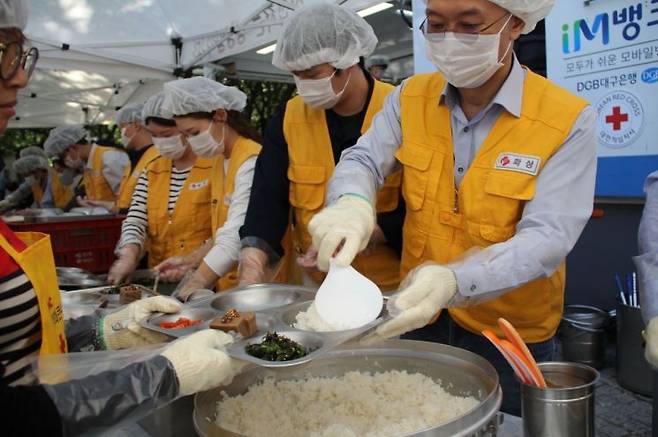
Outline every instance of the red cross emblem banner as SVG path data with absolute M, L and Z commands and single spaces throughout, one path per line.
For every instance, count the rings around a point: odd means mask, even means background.
M 596 195 L 602 197 L 644 197 L 643 184 L 647 175 L 658 169 L 658 0 L 621 0 L 591 1 L 558 0 L 546 23 L 547 76 L 553 81 L 588 100 L 597 113 L 598 163 Z

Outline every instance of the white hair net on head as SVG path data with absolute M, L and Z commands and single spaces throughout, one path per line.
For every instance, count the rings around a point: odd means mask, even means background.
M 525 34 L 532 32 L 535 28 L 538 22 L 545 18 L 550 12 L 553 7 L 555 0 L 488 0 L 500 6 L 519 18 L 524 21 L 525 25 L 523 32 Z
M 140 103 L 132 103 L 123 106 L 120 110 L 118 110 L 115 116 L 115 124 L 119 126 L 123 124 L 130 123 L 142 123 L 142 116 L 141 116 L 144 104 Z
M 211 112 L 218 109 L 241 111 L 246 107 L 247 95 L 235 87 L 223 85 L 210 79 L 203 77 L 193 77 L 191 78 L 171 81 L 164 84 L 164 90 L 165 98 L 163 106 L 165 113 L 181 116 L 195 112 Z
M 22 175 L 26 175 L 35 171 L 39 169 L 48 170 L 49 164 L 46 158 L 39 156 L 31 155 L 33 156 L 28 156 L 17 159 L 13 164 L 13 167 L 17 174 Z
M 61 126 L 51 130 L 48 137 L 44 143 L 44 148 L 48 156 L 51 157 L 58 156 L 68 149 L 72 144 L 76 144 L 80 140 L 85 139 L 88 135 L 87 131 L 82 126 Z
M 26 26 L 28 13 L 27 12 L 27 6 L 23 0 L 0 0 L 0 28 L 17 28 L 24 30 Z
M 40 156 L 46 158 L 47 158 L 47 154 L 46 154 L 45 150 L 37 146 L 29 146 L 19 151 L 19 157 L 22 158 L 28 156 Z
M 538 22 L 548 16 L 554 4 L 555 0 L 487 0 L 500 6 L 519 18 L 524 21 L 525 25 L 522 34 L 528 34 L 534 30 Z M 426 4 L 432 0 L 423 0 Z
M 372 53 L 378 42 L 377 38 L 371 26 L 361 17 L 354 12 L 332 3 L 320 3 L 302 7 L 296 11 L 286 23 L 277 43 L 272 62 L 275 67 L 288 71 L 297 71 L 306 70 L 320 64 L 328 63 L 338 69 L 344 69 L 358 63 L 360 57 L 365 57 Z
M 163 110 L 163 105 L 165 97 L 164 91 L 150 97 L 144 104 L 141 115 L 143 124 L 147 119 L 152 117 L 168 119 L 171 118 L 171 114 Z

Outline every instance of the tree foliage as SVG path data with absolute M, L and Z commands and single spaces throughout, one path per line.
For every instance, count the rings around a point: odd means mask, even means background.
M 226 85 L 235 86 L 241 89 L 247 96 L 247 105 L 244 111 L 254 126 L 262 130 L 266 122 L 295 92 L 294 84 L 289 83 L 254 81 L 243 80 L 225 77 L 217 79 Z M 28 146 L 42 146 L 48 135 L 50 128 L 32 128 L 28 129 L 9 129 L 0 140 L 0 156 L 10 153 L 15 153 Z M 105 144 L 111 143 L 118 144 L 120 140 L 119 129 L 112 123 L 111 125 L 102 125 L 86 126 L 92 136 Z

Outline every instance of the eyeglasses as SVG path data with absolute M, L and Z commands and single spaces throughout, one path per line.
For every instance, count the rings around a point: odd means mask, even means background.
M 39 55 L 38 49 L 34 47 L 25 50 L 21 43 L 15 41 L 7 43 L 0 43 L 0 80 L 7 81 L 14 79 L 20 68 L 24 70 L 28 80 L 34 71 Z
M 431 25 L 428 21 L 428 17 L 425 18 L 419 27 L 419 29 L 427 39 L 434 41 L 443 41 L 447 32 L 453 32 L 456 38 L 464 42 L 473 42 L 477 40 L 479 36 L 508 16 L 511 17 L 511 14 L 505 14 L 490 24 L 482 28 L 478 26 L 468 25 L 460 25 L 453 29 L 447 29 L 444 25 L 440 24 Z

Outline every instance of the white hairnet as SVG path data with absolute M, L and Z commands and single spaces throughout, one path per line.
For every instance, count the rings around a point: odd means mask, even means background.
M 68 149 L 72 145 L 85 138 L 88 136 L 87 131 L 82 126 L 61 126 L 51 130 L 48 137 L 44 143 L 44 148 L 48 156 L 51 157 L 58 156 Z
M 119 126 L 123 124 L 130 123 L 142 123 L 142 116 L 143 104 L 139 103 L 132 103 L 123 106 L 120 110 L 118 110 L 115 116 L 115 124 Z
M 17 28 L 24 30 L 27 23 L 27 6 L 23 0 L 0 0 L 0 28 Z
M 164 84 L 164 90 L 165 98 L 163 106 L 165 113 L 176 115 L 183 115 L 195 112 L 210 112 L 219 109 L 242 111 L 246 105 L 247 96 L 241 91 L 235 87 L 226 86 L 205 77 L 193 77 L 191 78 L 171 81 Z
M 390 59 L 388 56 L 384 55 L 372 55 L 366 60 L 365 64 L 366 68 L 369 68 L 373 66 L 388 66 L 389 63 L 390 65 Z
M 500 6 L 519 18 L 524 21 L 525 25 L 523 32 L 525 34 L 532 32 L 535 28 L 538 22 L 545 18 L 550 12 L 554 4 L 554 0 L 488 0 Z
M 38 156 L 32 155 L 33 156 L 28 156 L 17 159 L 13 164 L 14 171 L 20 175 L 25 175 L 33 172 L 39 169 L 48 170 L 49 166 L 48 160 L 42 156 Z
M 320 3 L 299 8 L 286 23 L 277 43 L 272 62 L 275 67 L 288 71 L 306 70 L 320 64 L 328 63 L 338 69 L 344 69 L 358 63 L 360 57 L 365 57 L 372 53 L 378 42 L 377 38 L 371 26 L 361 17 L 354 12 L 335 4 L 327 3 Z
M 142 119 L 142 122 L 146 122 L 147 119 L 151 117 L 162 118 L 167 119 L 171 118 L 171 114 L 163 110 L 163 105 L 165 97 L 164 91 L 150 97 L 144 104 L 141 115 Z
M 40 156 L 44 158 L 47 158 L 47 154 L 46 154 L 45 150 L 37 146 L 28 146 L 27 148 L 21 149 L 19 153 L 19 157 L 22 158 L 28 156 Z

